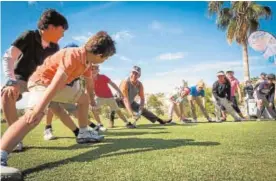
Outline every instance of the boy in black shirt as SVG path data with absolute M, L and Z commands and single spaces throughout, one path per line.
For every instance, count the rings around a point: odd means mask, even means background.
M 68 24 L 66 18 L 62 15 L 53 9 L 47 9 L 41 16 L 39 20 L 37 25 L 38 29 L 33 31 L 34 30 L 27 31 L 21 34 L 11 45 L 11 46 L 5 53 L 2 60 L 3 64 L 3 71 L 7 81 L 6 85 L 1 89 L 1 100 L 3 108 L 3 112 L 9 126 L 11 125 L 18 119 L 16 109 L 16 101 L 21 97 L 23 92 L 27 92 L 27 82 L 31 74 L 35 71 L 37 66 L 41 65 L 46 57 L 53 54 L 59 50 L 58 41 L 63 37 L 64 31 L 68 29 Z M 17 147 L 18 151 L 22 150 L 23 145 L 20 142 Z

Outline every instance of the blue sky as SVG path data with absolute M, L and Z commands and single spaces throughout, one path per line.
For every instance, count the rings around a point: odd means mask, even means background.
M 118 84 L 124 78 L 129 75 L 132 65 L 139 65 L 142 69 L 142 75 L 141 79 L 147 93 L 158 92 L 169 92 L 176 86 L 180 85 L 183 79 L 188 80 L 190 86 L 194 84 L 202 78 L 210 87 L 216 79 L 216 72 L 220 70 L 233 69 L 236 73 L 236 77 L 243 80 L 242 55 L 241 47 L 235 44 L 229 46 L 225 37 L 225 32 L 218 30 L 215 24 L 215 19 L 208 18 L 207 13 L 207 2 L 1 2 L 1 56 L 19 34 L 28 29 L 35 29 L 37 21 L 42 12 L 47 8 L 55 8 L 67 18 L 69 23 L 69 29 L 63 38 L 60 42 L 61 48 L 68 43 L 73 42 L 82 45 L 89 36 L 100 30 L 104 30 L 111 34 L 117 43 L 117 54 L 104 63 L 101 67 L 101 72 L 107 75 Z M 276 67 L 270 64 L 258 53 L 249 48 L 249 55 L 251 74 L 253 76 L 257 76 L 262 72 L 276 72 Z M 271 7 L 274 15 L 271 20 L 261 21 L 261 29 L 276 34 L 276 2 L 258 2 Z

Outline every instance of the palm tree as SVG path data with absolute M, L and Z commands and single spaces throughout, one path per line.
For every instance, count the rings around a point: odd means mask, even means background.
M 267 19 L 271 17 L 272 12 L 270 8 L 266 6 L 263 6 L 254 2 L 248 1 L 239 1 L 231 2 L 229 7 L 224 7 L 224 2 L 210 1 L 212 2 L 208 2 L 208 11 L 210 16 L 216 14 L 217 16 L 216 23 L 218 28 L 222 30 L 226 31 L 227 40 L 230 45 L 235 39 L 238 44 L 242 46 L 244 73 L 244 79 L 249 81 L 250 75 L 249 70 L 247 40 L 249 35 L 254 31 L 258 30 L 259 26 L 259 19 L 263 18 Z

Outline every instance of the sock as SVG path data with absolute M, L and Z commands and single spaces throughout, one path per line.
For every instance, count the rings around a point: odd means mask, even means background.
M 92 122 L 89 126 L 92 128 L 95 128 L 97 126 L 93 123 Z
M 52 126 L 50 125 L 46 125 L 45 127 L 45 131 L 47 129 L 52 129 Z
M 115 111 L 112 111 L 110 115 L 110 121 L 114 122 L 115 116 Z
M 79 128 L 76 128 L 73 132 L 75 135 L 77 137 L 79 133 Z
M 1 163 L 2 165 L 2 160 L 5 161 L 7 161 L 8 157 L 8 152 L 7 152 L 3 150 L 0 151 L 1 153 Z
M 79 128 L 79 132 L 82 133 L 86 132 L 88 129 L 89 128 L 85 127 L 83 128 Z

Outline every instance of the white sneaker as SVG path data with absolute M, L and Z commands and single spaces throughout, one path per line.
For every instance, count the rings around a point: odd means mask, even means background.
M 107 130 L 107 128 L 106 128 L 101 124 L 102 125 L 98 125 L 98 127 L 99 131 L 104 132 L 108 131 Z
M 17 151 L 18 152 L 23 151 L 23 143 L 21 142 L 19 142 L 13 150 L 13 151 Z
M 16 181 L 23 180 L 22 174 L 21 173 L 18 169 L 6 166 L 2 166 L 1 164 L 1 178 L 0 180 L 11 180 Z
M 93 130 L 88 129 L 87 131 L 83 132 L 79 132 L 78 136 L 77 137 L 77 143 L 81 144 L 86 143 L 93 143 L 102 141 L 104 138 L 104 136 L 102 135 L 98 135 L 98 132 L 97 132 Z
M 52 140 L 56 138 L 53 134 L 53 132 L 51 128 L 47 129 L 45 129 L 44 134 L 44 140 L 48 141 L 46 140 Z
M 173 120 L 169 122 L 169 124 L 176 125 L 177 123 Z

